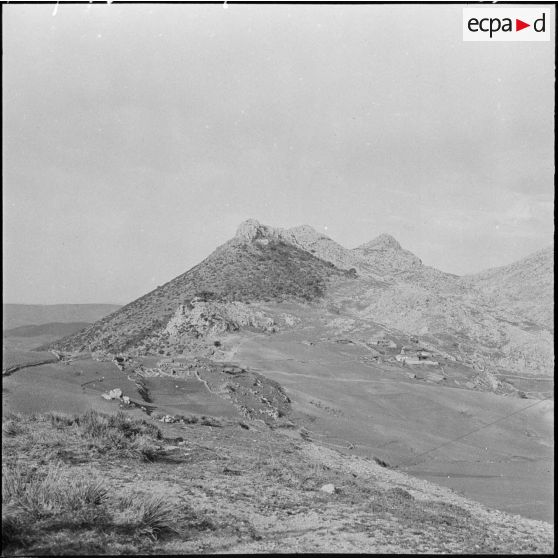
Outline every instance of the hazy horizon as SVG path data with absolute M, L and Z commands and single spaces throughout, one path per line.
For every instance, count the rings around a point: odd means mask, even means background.
M 248 217 L 282 229 L 307 224 L 350 249 L 386 232 L 426 264 L 459 276 L 509 264 L 554 243 L 554 40 L 547 43 L 464 43 L 461 36 L 462 5 L 277 6 L 165 5 L 61 5 L 3 5 L 3 164 L 4 302 L 16 304 L 125 304 L 184 273 L 233 236 L 238 225 Z

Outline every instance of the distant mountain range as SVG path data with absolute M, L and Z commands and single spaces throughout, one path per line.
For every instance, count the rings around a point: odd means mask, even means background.
M 3 337 L 36 337 L 45 335 L 54 337 L 55 339 L 70 335 L 79 331 L 91 325 L 90 322 L 54 322 L 45 324 L 22 326 L 3 331 Z
M 120 305 L 104 304 L 67 304 L 45 305 L 13 304 L 3 304 L 3 329 L 5 330 L 30 325 L 40 325 L 50 323 L 58 323 L 79 322 L 92 323 L 109 314 L 119 309 Z
M 138 349 L 144 352 L 157 351 L 162 341 L 168 346 L 169 327 L 176 333 L 177 311 L 182 322 L 195 310 L 198 322 L 209 309 L 198 304 L 211 304 L 211 317 L 204 316 L 205 321 L 218 321 L 233 312 L 246 314 L 248 307 L 254 311 L 287 301 L 303 306 L 322 307 L 324 324 L 339 319 L 339 312 L 351 323 L 372 322 L 417 337 L 460 360 L 483 368 L 502 368 L 528 373 L 551 374 L 553 369 L 553 248 L 546 249 L 513 264 L 467 277 L 459 277 L 424 265 L 418 257 L 405 249 L 391 236 L 383 235 L 354 249 L 347 249 L 308 226 L 283 229 L 270 227 L 249 219 L 239 226 L 236 235 L 191 270 L 96 322 L 88 328 L 53 344 L 55 348 L 69 351 L 100 350 L 116 352 Z M 189 328 L 186 337 L 204 337 L 199 328 Z M 255 319 L 242 318 L 247 323 L 256 323 Z M 206 324 L 205 330 L 217 331 Z

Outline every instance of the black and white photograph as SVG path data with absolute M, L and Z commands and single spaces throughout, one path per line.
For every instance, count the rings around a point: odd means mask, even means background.
M 2 556 L 250 554 L 554 554 L 554 412 L 555 4 L 551 2 L 245 2 L 9 1 L 2 1 L 2 273 L 3 291 L 2 434 Z

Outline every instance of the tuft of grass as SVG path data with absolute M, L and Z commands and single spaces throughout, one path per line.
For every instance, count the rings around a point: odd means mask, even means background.
M 174 525 L 176 514 L 175 508 L 166 500 L 160 496 L 152 496 L 141 503 L 140 512 L 141 514 L 139 524 L 150 531 L 156 537 L 166 532 L 178 533 Z
M 73 425 L 76 421 L 74 416 L 65 413 L 54 411 L 47 413 L 43 416 L 49 420 L 54 427 L 62 429 L 62 428 Z
M 26 430 L 20 423 L 14 420 L 9 420 L 4 422 L 2 426 L 2 432 L 4 436 L 11 437 L 15 437 L 25 432 Z
M 72 463 L 89 461 L 95 456 L 107 456 L 131 458 L 138 458 L 144 461 L 154 461 L 161 450 L 159 441 L 163 440 L 162 432 L 157 426 L 142 419 L 132 418 L 122 411 L 114 415 L 107 415 L 91 410 L 84 414 L 74 415 L 52 412 L 36 417 L 38 422 L 43 423 L 39 429 L 31 428 L 26 421 L 19 422 L 17 418 L 3 422 L 4 444 L 9 443 L 16 455 L 35 456 L 43 465 L 54 459 Z
M 121 530 L 125 532 L 138 533 L 149 536 L 155 540 L 164 534 L 179 533 L 175 526 L 179 515 L 179 510 L 175 506 L 162 496 L 142 496 L 129 494 L 120 498 L 116 506 L 120 514 L 120 518 L 119 522 Z
M 107 492 L 102 483 L 90 477 L 80 476 L 69 476 L 64 468 L 59 464 L 49 466 L 45 471 L 29 469 L 19 461 L 4 467 L 2 473 L 2 503 L 10 508 L 16 515 L 19 513 L 39 518 L 65 511 L 81 511 L 88 506 L 96 506 L 102 504 L 107 497 Z
M 162 496 L 128 494 L 117 499 L 111 497 L 104 483 L 91 474 L 91 470 L 77 470 L 59 463 L 43 468 L 30 468 L 26 463 L 20 461 L 4 466 L 2 478 L 2 545 L 3 555 L 24 553 L 29 555 L 48 554 L 111 554 L 111 549 L 126 548 L 136 555 L 143 536 L 155 540 L 166 534 L 179 534 L 175 526 L 182 511 Z
M 93 410 L 91 410 L 84 414 L 75 418 L 76 422 L 87 436 L 94 438 L 109 438 L 114 435 L 114 431 L 118 432 L 125 438 L 132 439 L 138 436 L 149 436 L 155 439 L 162 439 L 162 432 L 154 425 L 150 424 L 143 420 L 133 419 L 127 416 L 124 412 L 120 411 L 115 415 L 105 415 Z

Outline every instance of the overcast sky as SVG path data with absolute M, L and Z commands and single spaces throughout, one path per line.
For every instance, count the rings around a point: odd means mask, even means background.
M 248 217 L 283 228 L 307 223 L 350 249 L 387 232 L 429 265 L 461 275 L 512 262 L 553 242 L 553 142 L 554 42 L 462 42 L 462 6 L 443 5 L 397 6 L 164 6 L 114 5 L 3 6 L 3 155 L 4 303 L 126 303 L 187 270 L 235 234 L 236 225 Z

